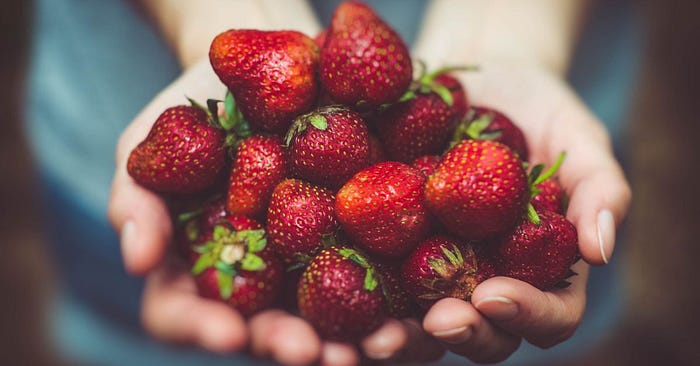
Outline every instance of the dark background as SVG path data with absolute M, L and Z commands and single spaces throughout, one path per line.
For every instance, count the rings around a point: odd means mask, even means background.
M 583 359 L 577 360 L 576 365 L 700 365 L 700 344 L 697 333 L 700 328 L 700 298 L 695 261 L 700 260 L 700 243 L 695 237 L 700 219 L 700 172 L 700 152 L 697 147 L 700 95 L 700 1 L 637 1 L 636 5 L 645 18 L 643 66 L 637 80 L 626 135 L 628 150 L 623 152 L 627 160 L 627 175 L 633 187 L 634 199 L 631 212 L 623 231 L 625 246 L 619 249 L 615 258 L 624 269 L 625 296 L 628 300 L 624 318 L 609 341 Z M 0 365 L 57 365 L 48 341 L 46 318 L 53 282 L 50 264 L 42 244 L 42 225 L 34 187 L 35 177 L 30 154 L 23 136 L 21 108 L 24 76 L 29 45 L 31 1 L 4 2 L 0 15 L 0 180 Z

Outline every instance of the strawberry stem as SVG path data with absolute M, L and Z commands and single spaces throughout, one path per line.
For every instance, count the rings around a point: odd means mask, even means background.
M 529 221 L 537 225 L 540 225 L 541 221 L 534 207 L 531 203 L 528 203 L 527 210 L 527 216 Z
M 562 164 L 566 156 L 566 152 L 561 152 L 558 157 L 554 164 L 546 171 L 542 174 L 537 177 L 533 183 L 535 185 L 539 184 L 543 182 L 553 176 L 558 170 Z

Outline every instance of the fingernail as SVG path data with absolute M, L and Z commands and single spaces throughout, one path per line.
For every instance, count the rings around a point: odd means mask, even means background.
M 518 312 L 518 305 L 512 300 L 508 298 L 500 296 L 494 296 L 485 298 L 475 305 L 477 309 L 491 319 L 499 321 L 506 321 L 514 319 Z
M 133 221 L 129 220 L 123 226 L 121 230 L 120 237 L 121 243 L 122 255 L 125 259 L 131 257 L 130 253 L 133 253 L 133 247 L 135 246 L 136 238 L 136 226 Z
M 601 257 L 604 263 L 608 264 L 612 255 L 615 232 L 615 227 L 613 215 L 609 210 L 602 210 L 598 213 L 597 222 L 597 233 Z
M 378 352 L 366 351 L 365 354 L 368 358 L 375 360 L 385 360 L 393 356 L 394 352 Z
M 456 344 L 463 343 L 467 341 L 471 337 L 472 333 L 471 327 L 467 326 L 456 328 L 450 330 L 438 331 L 432 333 L 433 336 L 447 343 Z

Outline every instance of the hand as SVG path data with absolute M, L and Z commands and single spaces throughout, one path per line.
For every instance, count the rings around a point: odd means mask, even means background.
M 597 120 L 559 76 L 538 68 L 510 65 L 486 64 L 480 71 L 462 75 L 473 104 L 493 107 L 503 112 L 522 128 L 530 150 L 531 162 L 552 164 L 560 152 L 566 151 L 567 157 L 559 172 L 559 179 L 570 198 L 567 218 L 575 224 L 578 232 L 579 248 L 585 262 L 581 261 L 572 268 L 580 275 L 572 277 L 570 287 L 553 291 L 543 292 L 523 282 L 503 277 L 490 278 L 476 288 L 470 303 L 454 299 L 445 299 L 435 304 L 423 319 L 424 330 L 444 342 L 449 349 L 476 362 L 494 362 L 504 360 L 518 348 L 522 338 L 535 345 L 544 348 L 553 346 L 569 338 L 578 326 L 584 311 L 588 264 L 607 264 L 613 252 L 616 226 L 622 221 L 628 209 L 631 197 L 630 189 L 621 169 L 613 156 L 608 135 L 602 124 Z
M 205 59 L 195 64 L 154 99 L 124 131 L 118 142 L 116 157 L 116 168 L 109 208 L 110 221 L 121 234 L 121 248 L 126 269 L 134 275 L 146 275 L 147 279 L 143 295 L 141 317 L 145 329 L 158 339 L 174 343 L 195 345 L 213 352 L 224 353 L 243 350 L 248 344 L 253 355 L 269 357 L 283 364 L 306 364 L 321 360 L 321 364 L 336 365 L 357 364 L 360 360 L 360 352 L 372 359 L 410 360 L 417 362 L 437 359 L 443 354 L 444 348 L 424 332 L 416 321 L 388 319 L 382 327 L 360 342 L 359 347 L 348 344 L 322 341 L 310 325 L 300 318 L 279 310 L 267 310 L 256 315 L 247 322 L 242 316 L 225 304 L 198 296 L 195 283 L 184 263 L 167 254 L 173 230 L 165 202 L 156 194 L 138 185 L 127 173 L 126 162 L 131 150 L 145 137 L 159 114 L 167 107 L 186 103 L 185 95 L 201 102 L 212 97 L 222 97 L 226 91 Z

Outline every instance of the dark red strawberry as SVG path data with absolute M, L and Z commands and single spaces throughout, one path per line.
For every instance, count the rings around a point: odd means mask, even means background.
M 531 202 L 537 212 L 548 211 L 556 212 L 562 214 L 565 212 L 564 201 L 564 190 L 554 177 L 543 181 L 535 186 L 535 188 L 540 191 L 532 197 Z
M 441 157 L 437 155 L 426 155 L 418 158 L 413 162 L 411 166 L 422 173 L 427 177 L 434 172 L 438 165 L 441 159 Z
M 233 94 L 245 119 L 252 125 L 270 132 L 285 133 L 295 117 L 311 109 L 317 97 L 319 86 L 316 75 L 319 59 L 319 49 L 311 38 L 295 31 L 229 30 L 218 35 L 213 41 L 210 48 L 209 57 L 214 70 L 221 80 Z
M 382 162 L 387 161 L 388 159 L 384 150 L 380 142 L 377 137 L 370 133 L 369 136 L 369 165 L 373 165 Z
M 467 138 L 474 139 L 484 139 L 498 141 L 508 146 L 516 152 L 522 161 L 527 161 L 529 156 L 527 144 L 524 136 L 520 128 L 513 123 L 507 116 L 500 112 L 490 108 L 473 106 L 469 115 L 456 129 L 453 138 L 453 142 L 457 142 Z
M 472 245 L 462 243 L 452 238 L 444 236 L 434 236 L 421 243 L 405 261 L 402 268 L 401 277 L 404 288 L 413 295 L 418 304 L 425 308 L 429 307 L 438 300 L 447 297 L 469 300 L 474 289 L 478 284 L 489 278 L 495 276 L 493 266 L 487 257 L 477 252 Z
M 127 170 L 137 183 L 151 190 L 161 193 L 187 194 L 199 192 L 215 184 L 223 170 L 226 161 L 225 132 L 211 124 L 207 112 L 199 107 L 182 105 L 166 109 L 156 120 L 145 140 L 132 150 L 127 163 Z
M 511 149 L 498 142 L 487 140 L 466 140 L 461 142 L 446 153 L 433 174 L 428 177 L 425 189 L 425 201 L 427 206 L 437 219 L 452 233 L 464 239 L 473 240 L 483 240 L 493 238 L 509 232 L 524 214 L 529 198 L 528 179 L 522 163 Z
M 227 196 L 227 211 L 233 215 L 242 215 L 254 217 L 264 217 L 274 188 L 279 182 L 287 176 L 287 151 L 282 145 L 281 138 L 274 136 L 266 136 L 256 135 L 243 140 L 237 147 L 232 166 Z
M 334 101 L 350 106 L 357 106 L 363 109 L 373 109 L 383 104 L 395 102 L 406 90 L 411 82 L 412 66 L 408 49 L 399 35 L 368 6 L 356 1 L 346 1 L 338 6 L 333 15 L 324 46 L 321 51 L 320 70 L 320 80 L 323 87 Z
M 384 295 L 387 300 L 388 310 L 388 315 L 393 318 L 400 319 L 410 317 L 413 312 L 413 301 L 412 297 L 403 287 L 400 280 L 401 270 L 400 265 L 381 262 L 375 262 L 375 268 L 381 279 L 382 290 L 384 291 Z
M 325 241 L 333 237 L 339 228 L 334 212 L 334 200 L 333 193 L 327 189 L 319 187 L 303 181 L 294 179 L 285 179 L 274 190 L 270 203 L 267 216 L 267 228 L 271 246 L 285 263 L 296 263 L 312 256 L 321 249 Z
M 526 218 L 522 220 L 512 233 L 489 244 L 489 248 L 493 255 L 497 274 L 510 277 L 527 282 L 542 290 L 549 290 L 562 283 L 570 274 L 570 268 L 580 257 L 578 247 L 577 232 L 575 226 L 560 214 L 548 211 L 538 212 L 540 223 L 536 224 Z
M 343 228 L 354 243 L 371 254 L 387 257 L 399 257 L 407 255 L 427 235 L 430 226 L 423 200 L 423 189 L 425 178 L 421 173 L 407 165 L 396 162 L 383 162 L 363 170 L 351 178 L 336 194 L 335 212 Z
M 387 316 L 387 305 L 379 278 L 373 265 L 361 254 L 353 249 L 341 247 L 331 247 L 323 250 L 312 260 L 302 276 L 298 290 L 298 304 L 301 315 L 310 322 L 324 339 L 348 342 L 356 342 L 379 327 Z
M 441 74 L 437 77 L 431 74 L 421 80 L 422 85 L 427 87 L 421 93 L 420 89 L 413 98 L 393 105 L 376 116 L 376 123 L 380 138 L 389 157 L 394 160 L 409 163 L 421 156 L 441 154 L 445 151 L 455 128 L 459 122 L 467 113 L 468 104 L 465 91 L 457 79 L 447 74 Z M 439 89 L 443 90 L 440 95 L 434 91 Z
M 369 149 L 368 130 L 361 116 L 346 107 L 338 105 L 333 105 L 320 108 L 297 118 L 287 134 L 286 142 L 289 146 L 290 166 L 294 176 L 318 185 L 336 189 L 356 173 L 369 165 Z
M 193 249 L 200 254 L 192 269 L 201 296 L 226 302 L 245 316 L 249 316 L 256 312 L 269 306 L 275 301 L 281 288 L 283 268 L 273 251 L 267 248 L 264 229 L 247 229 L 238 231 L 231 222 L 236 223 L 239 227 L 244 225 L 237 222 L 238 218 L 229 218 L 219 223 L 208 233 L 204 234 L 206 241 Z

